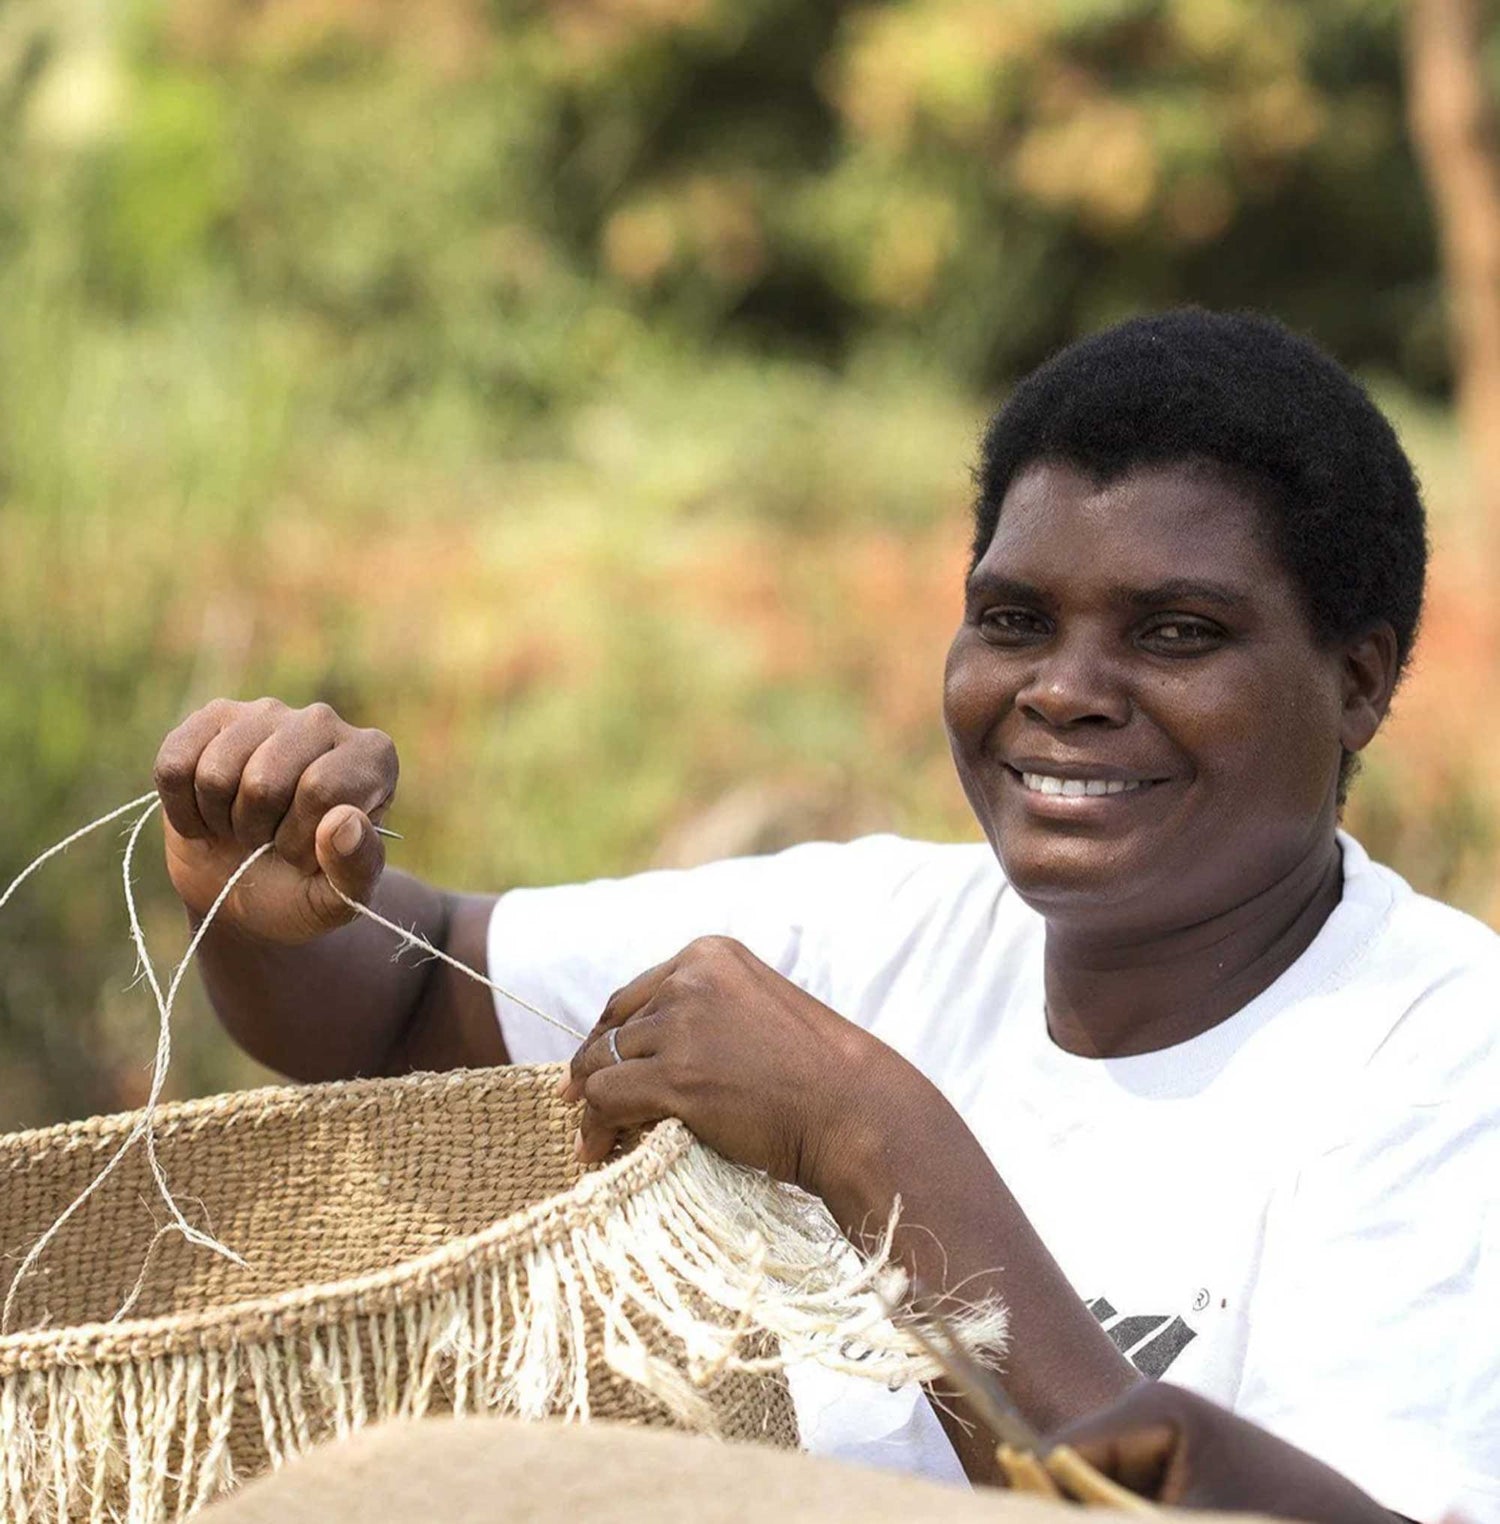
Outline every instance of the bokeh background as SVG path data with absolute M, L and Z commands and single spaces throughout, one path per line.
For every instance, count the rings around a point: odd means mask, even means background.
M 396 736 L 404 764 L 392 861 L 450 885 L 493 890 L 884 828 L 954 839 L 973 836 L 938 722 L 940 661 L 959 606 L 970 467 L 981 421 L 1019 374 L 1067 340 L 1131 312 L 1180 301 L 1264 309 L 1319 338 L 1365 378 L 1396 422 L 1426 481 L 1438 551 L 1426 638 L 1394 722 L 1372 752 L 1348 814 L 1355 832 L 1418 885 L 1500 925 L 1496 592 L 1500 481 L 1500 207 L 1491 96 L 1500 78 L 1500 35 L 1477 0 L 530 0 L 0 0 L 0 883 L 75 826 L 146 789 L 159 739 L 187 711 L 216 694 L 323 700 Z M 0 914 L 0 1125 L 19 1126 L 139 1103 L 154 1042 L 155 1010 L 133 978 L 112 829 L 52 864 Z M 179 1017 L 172 1094 L 257 1081 L 191 990 Z M 174 962 L 186 937 L 151 828 L 139 888 L 157 962 Z

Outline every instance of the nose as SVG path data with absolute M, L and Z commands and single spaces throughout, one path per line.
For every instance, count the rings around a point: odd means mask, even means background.
M 1077 638 L 1070 640 L 1056 640 L 1036 653 L 1036 662 L 1015 697 L 1016 706 L 1029 717 L 1055 729 L 1094 726 L 1117 728 L 1127 724 L 1132 710 L 1130 695 L 1113 663 L 1088 640 Z

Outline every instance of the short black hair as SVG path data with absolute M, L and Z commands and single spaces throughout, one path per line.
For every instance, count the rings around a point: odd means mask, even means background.
M 1318 346 L 1264 316 L 1186 309 L 1133 318 L 1069 346 L 1024 379 L 986 427 L 976 479 L 974 565 L 991 543 L 1007 489 L 1025 467 L 1045 460 L 1074 467 L 1109 482 L 1142 465 L 1201 464 L 1248 488 L 1264 511 L 1272 545 L 1300 590 L 1315 636 L 1332 644 L 1387 621 L 1396 634 L 1399 673 L 1407 666 L 1420 620 L 1427 559 L 1425 516 L 1415 473 L 1390 424 L 1359 384 Z

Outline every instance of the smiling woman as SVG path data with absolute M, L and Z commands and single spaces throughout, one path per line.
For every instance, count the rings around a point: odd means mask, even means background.
M 1221 937 L 1201 970 L 1174 961 L 1172 999 L 1144 989 L 1145 1010 L 1091 990 L 1074 1001 L 1067 972 L 1086 948 L 1114 943 L 1164 963 L 1181 934 L 1211 918 L 1224 934 L 1247 918 L 1284 927 L 1278 953 L 1253 976 L 1262 986 L 1304 950 L 1341 896 L 1341 868 L 1335 829 L 1342 762 L 1369 743 L 1386 711 L 1397 672 L 1395 632 L 1371 614 L 1351 640 L 1323 642 L 1313 632 L 1300 588 L 1269 546 L 1263 511 L 1248 491 L 1192 465 L 1135 465 L 1104 481 L 1074 465 L 1038 462 L 1014 477 L 989 544 L 969 577 L 965 619 L 949 656 L 946 710 L 955 759 L 970 802 L 1017 893 L 1049 918 L 1049 1016 L 1054 1037 L 1073 1027 L 1078 1051 L 1117 1055 L 1186 1040 L 1216 1024 L 1258 991 L 1223 975 Z
M 1143 466 L 1103 484 L 1075 466 L 1036 464 L 1014 479 L 989 546 L 969 579 L 967 615 L 949 663 L 947 713 L 957 763 L 972 805 L 1014 883 L 1034 903 L 1086 898 L 1090 924 L 1103 931 L 1101 900 L 1134 899 L 1150 921 L 1174 920 L 1186 895 L 1201 908 L 1222 909 L 1283 879 L 1297 857 L 1314 851 L 1325 868 L 1336 864 L 1333 830 L 1340 756 L 1365 746 L 1380 722 L 1395 674 L 1390 629 L 1366 633 L 1357 652 L 1316 643 L 1295 584 L 1259 533 L 1260 510 L 1245 493 L 1182 467 Z M 1090 778 L 1129 786 L 1114 804 L 1074 803 Z M 1204 858 L 1200 844 L 1210 820 L 1222 845 L 1244 850 Z
M 815 1192 L 854 1238 L 903 1207 L 896 1248 L 925 1287 L 1008 1302 L 1013 1335 L 1005 1385 L 1038 1428 L 1070 1422 L 1162 1373 L 1258 1421 L 1345 1472 L 1390 1509 L 1426 1521 L 1457 1505 L 1478 1524 L 1500 1517 L 1500 1302 L 1478 1242 L 1500 1178 L 1500 939 L 1477 923 L 1417 895 L 1337 828 L 1352 761 L 1381 724 L 1416 633 L 1426 552 L 1420 498 L 1394 434 L 1356 384 L 1313 347 L 1264 320 L 1185 313 L 1130 322 L 1070 349 L 1024 383 L 987 432 L 965 613 L 948 662 L 945 709 L 956 765 L 989 846 L 938 846 L 883 837 L 610 882 L 460 897 L 383 870 L 377 821 L 394 798 L 397 758 L 388 736 L 269 701 L 209 705 L 167 738 L 158 763 L 173 883 L 199 915 L 249 849 L 275 840 L 202 946 L 203 976 L 224 1023 L 258 1057 L 300 1077 L 571 1057 L 570 1095 L 586 1100 L 579 1155 L 601 1161 L 627 1126 L 676 1115 L 719 1152 Z M 872 1392 L 793 1373 L 803 1437 L 815 1448 L 941 1474 L 954 1454 L 920 1394 Z M 440 965 L 396 966 L 334 887 L 417 929 L 536 1005 L 594 1030 L 575 1053 L 520 1005 L 490 998 Z M 991 1474 L 984 1444 L 954 1424 L 949 1437 L 970 1477 Z

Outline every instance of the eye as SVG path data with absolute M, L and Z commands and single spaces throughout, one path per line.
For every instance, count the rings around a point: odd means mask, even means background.
M 1169 655 L 1183 655 L 1196 654 L 1216 648 L 1226 638 L 1223 629 L 1211 621 L 1189 616 L 1172 615 L 1159 617 L 1142 630 L 1140 639 L 1149 649 Z
M 1049 623 L 1042 615 L 1027 609 L 1011 607 L 992 607 L 981 610 L 976 622 L 983 637 L 992 644 L 1005 645 L 1020 645 L 1046 638 L 1050 631 Z

